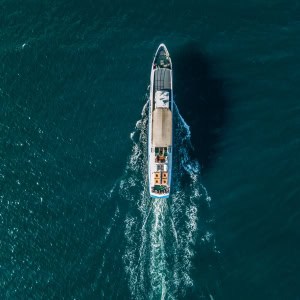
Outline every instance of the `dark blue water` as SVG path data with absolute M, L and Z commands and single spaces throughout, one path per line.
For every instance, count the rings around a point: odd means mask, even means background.
M 178 1 L 163 2 L 129 1 L 25 1 L 5 0 L 0 3 L 0 299 L 300 299 L 299 280 L 300 176 L 299 172 L 300 128 L 299 80 L 300 76 L 300 5 L 299 1 Z M 173 61 L 176 110 L 174 114 L 175 134 L 175 151 L 172 196 L 167 200 L 151 200 L 148 195 L 146 151 L 148 86 L 153 55 L 160 42 L 166 43 Z

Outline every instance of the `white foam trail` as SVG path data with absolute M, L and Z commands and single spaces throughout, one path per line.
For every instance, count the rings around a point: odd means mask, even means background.
M 166 265 L 166 258 L 164 233 L 165 229 L 165 219 L 166 200 L 160 199 L 153 199 L 153 212 L 154 214 L 153 223 L 151 227 L 150 238 L 151 246 L 150 251 L 150 271 L 151 277 L 150 277 L 153 295 L 157 295 L 161 294 L 162 300 L 166 293 L 166 284 L 165 280 L 166 274 L 165 275 Z

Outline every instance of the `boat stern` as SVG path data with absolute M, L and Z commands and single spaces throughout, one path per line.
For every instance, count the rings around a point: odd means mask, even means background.
M 150 197 L 156 199 L 161 198 L 159 199 L 164 199 L 169 198 L 170 194 L 168 193 L 169 194 L 159 195 L 153 193 L 152 194 L 150 190 Z

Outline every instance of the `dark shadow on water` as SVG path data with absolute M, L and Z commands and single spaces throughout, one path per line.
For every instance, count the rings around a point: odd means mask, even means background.
M 216 62 L 211 60 L 208 56 L 204 55 L 197 44 L 189 43 L 179 50 L 173 57 L 174 77 L 174 94 L 176 103 L 182 116 L 190 127 L 192 135 L 192 143 L 194 147 L 194 152 L 192 155 L 198 159 L 203 170 L 210 168 L 214 161 L 218 151 L 218 143 L 225 124 L 226 117 L 225 114 L 227 102 L 223 86 L 224 82 L 220 77 L 215 75 L 212 70 L 212 65 L 216 66 Z

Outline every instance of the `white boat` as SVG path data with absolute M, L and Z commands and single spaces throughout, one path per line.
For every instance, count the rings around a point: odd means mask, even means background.
M 150 82 L 149 118 L 148 137 L 148 166 L 149 188 L 150 196 L 154 198 L 169 198 L 171 188 L 172 166 L 173 138 L 173 90 L 172 67 L 172 62 L 168 50 L 164 44 L 160 44 L 157 50 L 152 64 Z

